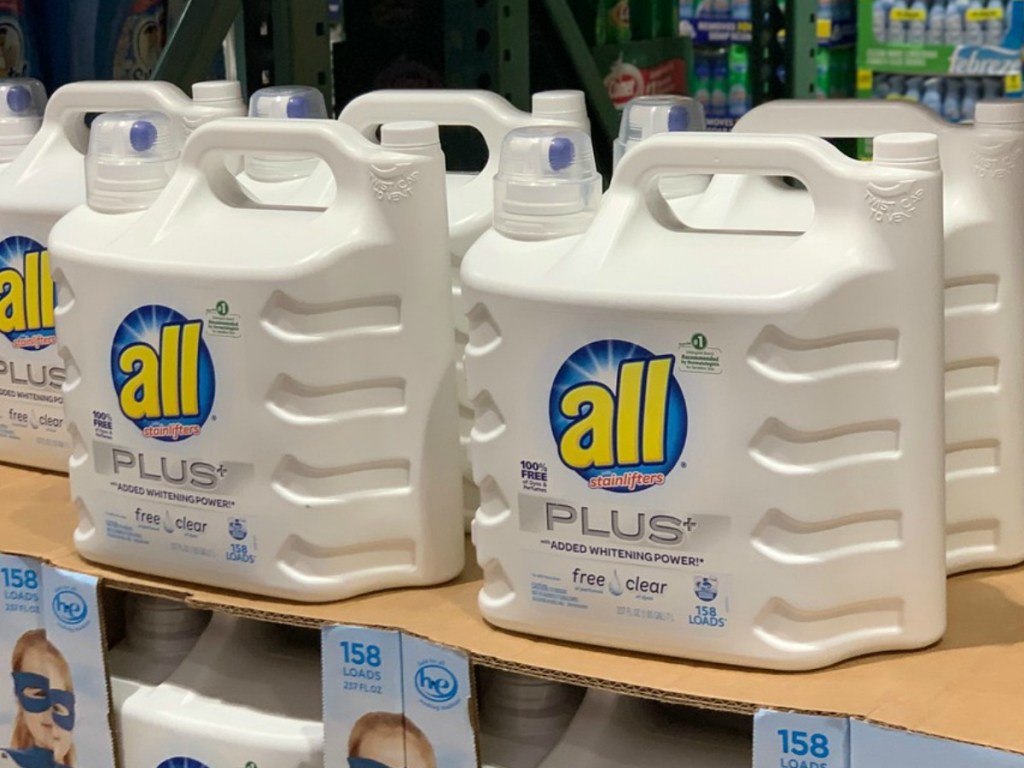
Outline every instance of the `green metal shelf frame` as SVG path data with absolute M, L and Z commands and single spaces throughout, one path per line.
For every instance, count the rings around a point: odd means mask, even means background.
M 817 74 L 816 56 L 818 45 L 816 20 L 817 4 L 816 0 L 786 0 L 786 71 L 787 97 L 799 99 L 815 98 Z
M 328 105 L 332 102 L 331 66 L 327 3 L 323 0 L 189 0 L 153 72 L 153 79 L 166 80 L 186 89 L 192 84 L 207 77 L 234 23 L 238 44 L 239 71 L 247 95 L 267 84 L 302 84 L 317 87 L 323 94 Z

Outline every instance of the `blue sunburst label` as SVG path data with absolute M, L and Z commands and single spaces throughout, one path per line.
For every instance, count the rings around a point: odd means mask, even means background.
M 6 337 L 15 350 L 38 351 L 55 345 L 54 314 L 56 291 L 50 268 L 50 257 L 46 247 L 29 237 L 13 236 L 0 241 L 0 334 Z
M 66 377 L 64 366 L 57 353 L 55 327 L 56 286 L 51 273 L 50 255 L 45 245 L 30 237 L 15 235 L 0 239 L 0 441 L 18 442 L 17 448 L 4 448 L 6 454 L 28 462 L 43 461 L 55 468 L 60 465 L 69 446 L 64 417 L 62 387 Z
M 531 411 L 529 432 L 519 438 L 528 451 L 516 456 L 517 514 L 522 550 L 530 566 L 523 587 L 533 605 L 555 616 L 573 615 L 572 621 L 601 635 L 611 623 L 626 623 L 638 627 L 715 637 L 730 631 L 735 609 L 731 574 L 719 569 L 731 541 L 732 518 L 708 509 L 708 500 L 690 492 L 694 461 L 701 472 L 706 471 L 700 451 L 708 448 L 708 426 L 704 412 L 689 403 L 701 403 L 718 383 L 724 356 L 712 327 L 690 329 L 679 328 L 651 337 L 584 337 L 545 355 L 524 403 Z
M 147 305 L 134 310 L 124 318 L 117 330 L 112 344 L 111 365 L 113 382 L 122 414 L 139 428 L 144 436 L 163 441 L 180 441 L 199 435 L 211 412 L 215 394 L 215 373 L 211 355 L 203 336 L 203 321 L 187 318 L 176 310 L 160 305 Z
M 620 340 L 602 340 L 585 345 L 574 352 L 557 371 L 550 392 L 549 419 L 561 462 L 588 482 L 590 488 L 622 493 L 638 492 L 664 483 L 680 459 L 687 437 L 687 411 L 683 392 L 674 374 L 676 359 L 674 354 L 657 354 L 631 342 Z

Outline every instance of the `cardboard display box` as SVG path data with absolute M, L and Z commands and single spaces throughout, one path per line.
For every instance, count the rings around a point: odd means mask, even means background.
M 475 607 L 481 576 L 473 564 L 458 579 L 436 588 L 389 591 L 325 605 L 296 604 L 156 579 L 88 563 L 77 556 L 71 539 L 76 520 L 65 477 L 0 466 L 0 552 L 35 557 L 61 568 L 100 577 L 106 585 L 125 591 L 163 595 L 195 605 L 276 622 L 308 626 L 342 624 L 392 628 L 467 652 L 473 663 L 706 709 L 751 714 L 765 708 L 849 718 L 1024 755 L 1024 569 L 965 574 L 949 581 L 949 630 L 942 643 L 915 653 L 878 654 L 810 673 L 759 672 L 576 645 L 503 632 L 486 625 Z

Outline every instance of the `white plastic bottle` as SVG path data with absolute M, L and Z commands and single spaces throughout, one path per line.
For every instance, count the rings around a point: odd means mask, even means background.
M 986 4 L 986 9 L 993 16 L 985 22 L 984 35 L 984 43 L 988 46 L 998 47 L 1002 45 L 1004 41 L 1006 30 L 1005 18 L 1006 10 L 1003 0 L 989 0 Z
M 574 641 L 718 662 L 781 669 L 810 669 L 876 650 L 922 647 L 939 639 L 945 624 L 945 570 L 943 561 L 941 179 L 934 135 L 888 134 L 875 140 L 875 163 L 851 161 L 819 138 L 686 134 L 655 135 L 625 156 L 590 227 L 586 218 L 593 199 L 590 157 L 581 135 L 533 131 L 509 135 L 496 181 L 495 226 L 468 252 L 462 271 L 470 333 L 465 366 L 477 411 L 471 455 L 483 498 L 472 531 L 485 581 L 478 603 L 485 618 L 499 627 Z M 662 174 L 711 172 L 795 176 L 809 186 L 816 213 L 805 234 L 702 232 L 679 227 L 663 199 L 649 193 Z M 573 165 L 549 162 L 570 154 L 564 144 L 574 144 Z
M 234 119 L 205 125 L 188 140 L 177 171 L 162 192 L 156 187 L 168 162 L 159 129 L 140 146 L 94 129 L 88 202 L 64 218 L 54 230 L 52 248 L 61 301 L 56 311 L 62 358 L 69 369 L 65 405 L 75 446 L 71 461 L 71 490 L 80 514 L 74 542 L 87 559 L 157 575 L 301 601 L 331 601 L 382 588 L 440 583 L 462 572 L 464 552 L 454 371 L 451 362 L 451 322 L 443 163 L 436 124 L 387 124 L 378 146 L 336 121 Z M 224 161 L 231 156 L 274 153 L 318 155 L 330 169 L 339 190 L 326 208 L 259 205 L 246 194 Z
M 889 23 L 887 33 L 887 43 L 894 44 L 902 44 L 907 42 L 909 22 L 899 19 L 893 17 L 896 12 L 903 13 L 907 11 L 912 0 L 895 0 L 892 11 L 890 12 Z
M 879 43 L 886 43 L 888 39 L 888 27 L 890 23 L 890 15 L 893 4 L 892 0 L 873 0 L 872 7 L 872 30 L 875 41 Z
M 945 97 L 943 103 L 943 117 L 948 121 L 954 123 L 958 123 L 962 120 L 961 91 L 961 82 L 955 78 L 947 78 L 945 84 Z
M 288 155 L 287 154 L 247 155 L 244 160 L 244 169 L 238 176 L 239 182 L 253 197 L 264 203 L 296 205 L 326 205 L 335 194 L 334 178 L 329 168 L 314 155 Z M 286 119 L 328 119 L 328 111 L 322 94 L 318 89 L 308 86 L 274 86 L 257 90 L 250 99 L 249 116 L 253 118 Z
M 985 42 L 985 36 L 984 23 L 976 17 L 984 11 L 984 4 L 982 0 L 970 0 L 965 16 L 964 30 L 964 44 L 975 46 L 982 46 Z
M 1003 81 L 999 78 L 989 78 L 987 77 L 983 79 L 983 99 L 990 100 L 1002 98 L 1003 94 Z
M 39 131 L 4 172 L 0 184 L 0 262 L 4 268 L 0 294 L 0 384 L 0 412 L 0 461 L 66 472 L 71 446 L 62 405 L 62 386 L 67 373 L 58 355 L 53 320 L 54 286 L 50 275 L 48 246 L 51 227 L 66 213 L 85 201 L 85 169 L 83 158 L 88 138 L 84 117 L 89 113 L 123 109 L 157 109 L 171 116 L 187 132 L 208 120 L 244 112 L 238 82 L 196 83 L 192 100 L 172 84 L 157 82 L 85 82 L 64 86 L 49 99 Z
M 928 7 L 925 0 L 912 0 L 910 7 L 913 18 L 908 22 L 907 29 L 907 43 L 920 45 L 926 43 L 926 33 L 928 13 Z
M 671 706 L 648 700 L 597 690 L 589 690 L 568 731 L 540 768 L 620 768 L 625 765 L 634 768 L 744 768 L 751 765 L 752 745 L 750 735 L 737 730 L 709 726 L 705 723 L 688 721 L 685 711 L 675 711 Z
M 922 95 L 922 91 L 923 77 L 910 77 L 907 82 L 907 88 L 905 94 L 906 99 L 912 102 L 917 103 L 921 101 Z
M 964 17 L 963 13 L 965 9 L 960 4 L 957 0 L 949 0 L 946 6 L 946 16 L 945 45 L 962 45 L 964 41 Z
M 930 45 L 940 45 L 944 44 L 945 38 L 946 22 L 945 18 L 946 10 L 944 0 L 933 0 L 932 4 L 928 12 L 926 42 Z
M 978 101 L 973 125 L 952 125 L 925 108 L 895 102 L 835 101 L 822 105 L 780 102 L 759 107 L 737 124 L 737 133 L 791 132 L 794 126 L 814 135 L 842 138 L 877 136 L 891 130 L 910 128 L 938 135 L 944 176 L 945 282 L 945 340 L 947 527 L 947 563 L 950 573 L 1024 562 L 1024 435 L 1017 426 L 1024 421 L 1024 353 L 1019 344 L 1020 328 L 1024 327 L 1024 267 L 1020 259 L 1020 243 L 1024 241 L 1024 180 L 1016 155 L 1024 149 L 1024 103 L 1014 100 Z M 805 229 L 815 214 L 811 200 L 804 192 L 781 198 L 755 179 L 722 185 L 716 176 L 688 223 L 701 226 L 762 227 L 768 223 L 782 229 Z M 751 207 L 729 202 L 755 200 L 771 217 L 752 218 L 745 213 Z
M 41 126 L 43 113 L 46 105 L 46 94 L 44 86 L 39 80 L 29 78 L 0 79 L 0 172 L 7 168 L 28 144 Z
M 509 672 L 478 668 L 480 699 L 480 748 L 481 762 L 484 768 L 536 768 L 561 739 L 577 711 L 584 692 L 582 688 Z
M 963 98 L 961 103 L 962 119 L 967 122 L 974 121 L 977 104 L 979 98 L 980 82 L 978 78 L 964 78 L 963 84 L 964 90 Z
M 129 697 L 143 690 L 150 690 L 165 681 L 177 668 L 197 642 L 209 620 L 209 613 L 190 608 L 182 603 L 152 596 L 128 595 L 126 601 L 126 637 L 108 652 L 107 661 L 115 720 L 120 735 L 123 704 Z
M 942 108 L 942 95 L 941 90 L 942 80 L 938 77 L 933 77 L 924 80 L 925 90 L 922 99 L 922 103 L 936 114 L 941 116 Z
M 210 767 L 255 765 L 273 768 L 320 768 L 323 764 L 323 738 L 321 680 L 317 632 L 215 614 L 195 647 L 167 680 L 154 688 L 140 690 L 125 701 L 121 719 L 124 766 Z
M 384 122 L 396 120 L 428 120 L 443 126 L 466 126 L 474 128 L 482 135 L 488 150 L 488 161 L 479 173 L 447 173 L 446 178 L 455 324 L 455 356 L 459 391 L 460 437 L 463 453 L 463 499 L 467 529 L 478 506 L 479 492 L 473 482 L 467 454 L 473 417 L 473 405 L 466 396 L 462 358 L 466 340 L 466 326 L 460 304 L 461 288 L 458 278 L 460 264 L 467 250 L 490 225 L 492 214 L 492 184 L 502 140 L 511 129 L 529 126 L 558 125 L 578 127 L 590 133 L 583 92 L 571 90 L 538 92 L 532 96 L 532 113 L 520 111 L 495 93 L 479 90 L 380 90 L 357 97 L 345 107 L 339 118 L 368 137 Z

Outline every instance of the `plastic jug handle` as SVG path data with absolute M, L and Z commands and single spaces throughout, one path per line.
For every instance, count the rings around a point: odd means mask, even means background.
M 373 166 L 391 170 L 413 160 L 413 156 L 380 147 L 369 142 L 350 127 L 330 120 L 261 120 L 246 118 L 226 118 L 213 121 L 198 128 L 184 145 L 178 172 L 192 172 L 209 182 L 216 178 L 237 187 L 238 183 L 224 162 L 244 153 L 296 153 L 316 155 L 332 171 L 337 187 L 335 202 L 357 195 L 372 195 L 372 189 L 367 180 Z
M 877 100 L 830 100 L 826 101 L 780 99 L 760 105 L 743 116 L 734 126 L 733 133 L 796 133 L 829 138 L 872 138 L 885 133 L 902 132 L 924 132 L 940 134 L 954 127 L 923 105 L 904 102 Z
M 197 103 L 173 84 L 159 81 L 134 82 L 128 81 L 96 81 L 69 84 L 57 90 L 49 100 L 44 115 L 43 125 L 56 123 L 62 127 L 71 145 L 84 154 L 87 134 L 82 118 L 88 113 L 124 110 L 157 110 L 182 119 L 187 133 L 210 117 L 213 110 L 222 115 L 226 114 L 223 106 L 214 107 Z
M 871 177 L 870 166 L 851 160 L 822 139 L 808 136 L 782 135 L 745 135 L 741 137 L 710 133 L 667 133 L 650 137 L 626 154 L 613 176 L 608 194 L 633 194 L 645 197 L 652 193 L 658 194 L 654 181 L 659 177 L 669 174 L 729 174 L 767 176 L 793 176 L 807 185 L 817 211 L 836 210 L 842 206 L 851 184 Z
M 470 126 L 481 132 L 487 145 L 491 158 L 497 158 L 502 143 L 508 131 L 526 124 L 530 117 L 511 106 L 505 99 L 491 92 L 480 90 L 422 90 L 411 89 L 376 91 L 359 96 L 347 105 L 338 120 L 354 127 L 369 138 L 375 128 L 385 122 L 409 120 L 425 120 L 448 126 Z

